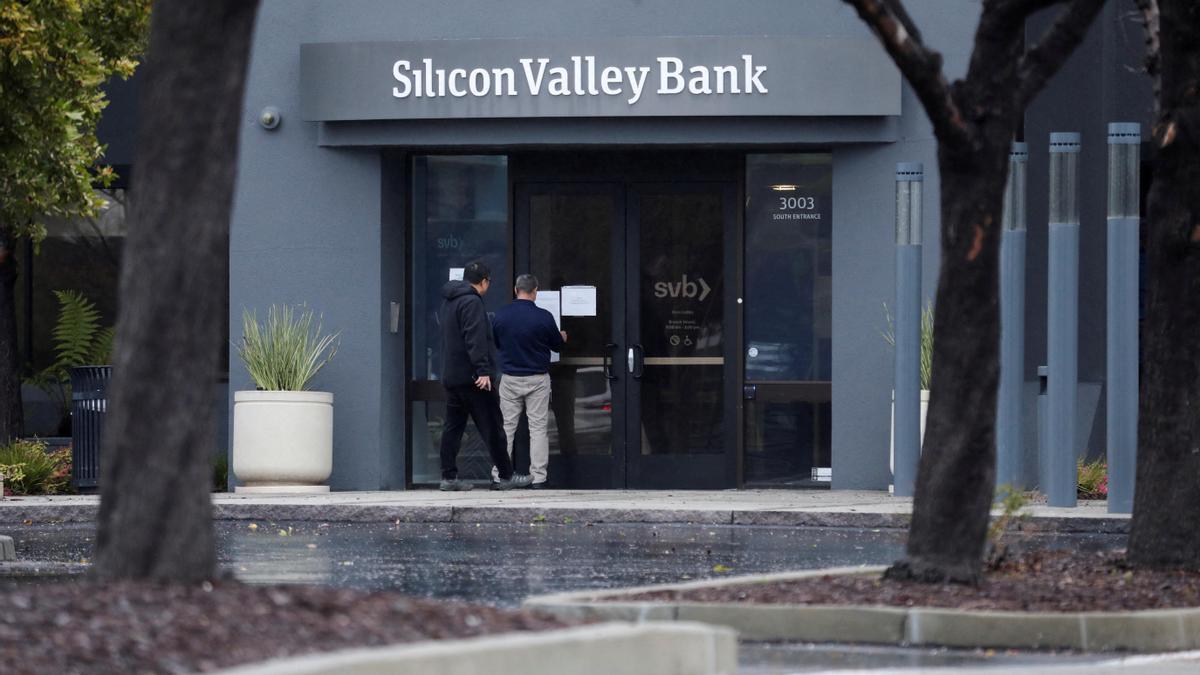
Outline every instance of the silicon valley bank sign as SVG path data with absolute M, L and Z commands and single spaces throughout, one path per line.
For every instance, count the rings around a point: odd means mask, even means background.
M 549 58 L 520 58 L 520 70 L 509 67 L 436 68 L 432 59 L 423 59 L 422 67 L 415 70 L 409 60 L 397 60 L 393 65 L 393 75 L 399 84 L 391 89 L 394 98 L 452 97 L 518 96 L 518 81 L 523 93 L 535 97 L 543 93 L 552 96 L 626 96 L 626 104 L 633 105 L 640 100 L 652 69 L 648 66 L 609 66 L 598 69 L 595 56 L 569 56 L 570 67 L 552 66 Z M 698 95 L 725 94 L 769 94 L 761 79 L 767 67 L 754 65 L 754 55 L 741 55 L 744 65 L 709 66 L 699 65 L 688 67 L 686 79 L 683 60 L 673 57 L 658 57 L 656 94 L 679 94 L 685 92 Z
M 303 119 L 315 121 L 471 118 L 675 116 L 875 116 L 900 114 L 900 75 L 876 43 L 867 39 L 752 37 L 675 37 L 574 40 L 470 40 L 407 42 L 302 43 L 300 53 L 301 110 Z

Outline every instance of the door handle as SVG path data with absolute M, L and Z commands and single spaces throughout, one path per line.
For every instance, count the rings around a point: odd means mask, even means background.
M 640 379 L 644 373 L 644 350 L 641 344 L 635 344 L 630 350 L 630 355 L 631 365 L 630 372 L 635 379 Z M 636 359 L 634 359 L 634 353 L 636 349 Z
M 612 370 L 612 351 L 619 346 L 615 343 L 607 343 L 605 346 L 605 352 L 603 358 L 603 369 L 604 377 L 609 381 L 618 379 Z
M 629 347 L 627 354 L 627 372 L 632 375 L 634 372 L 635 366 L 634 347 Z

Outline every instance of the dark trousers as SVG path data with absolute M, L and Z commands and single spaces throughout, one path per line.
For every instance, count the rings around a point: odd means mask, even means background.
M 493 463 L 498 468 L 499 476 L 504 481 L 512 477 L 513 469 L 507 451 L 507 444 L 497 390 L 485 391 L 471 385 L 461 387 L 446 388 L 447 399 L 445 420 L 440 449 L 442 479 L 450 480 L 457 478 L 456 458 L 460 448 L 468 417 L 473 420 L 482 440 L 487 447 Z

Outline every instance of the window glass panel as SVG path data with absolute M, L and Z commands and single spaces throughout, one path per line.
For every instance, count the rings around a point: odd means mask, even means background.
M 442 301 L 441 290 L 449 278 L 451 269 L 464 267 L 469 262 L 481 260 L 491 269 L 493 288 L 484 299 L 488 312 L 495 311 L 509 300 L 512 275 L 509 262 L 507 158 L 503 156 L 423 156 L 414 159 L 413 185 L 412 300 L 412 376 L 414 380 L 437 380 L 441 371 L 439 331 L 437 313 Z
M 102 326 L 113 326 L 116 319 L 119 267 L 126 234 L 126 191 L 122 189 L 96 191 L 106 203 L 95 217 L 68 219 L 49 218 L 44 221 L 48 232 L 31 260 L 20 260 L 24 283 L 32 283 L 32 317 L 27 315 L 25 294 L 18 290 L 17 303 L 20 330 L 25 330 L 24 322 L 32 318 L 30 350 L 26 357 L 36 371 L 53 363 L 55 357 L 53 331 L 58 315 L 58 303 L 54 291 L 75 290 L 97 306 Z
M 831 379 L 831 247 L 832 167 L 830 154 L 761 154 L 747 156 L 745 223 L 746 240 L 745 327 L 745 379 L 755 381 L 827 381 Z
M 35 251 L 32 245 L 19 247 L 16 258 L 20 275 L 15 294 L 17 328 L 24 359 L 31 373 L 38 373 L 56 361 L 54 333 L 60 307 L 55 291 L 75 291 L 94 304 L 99 314 L 99 329 L 115 326 L 117 314 L 119 269 L 127 230 L 126 223 L 127 191 L 123 189 L 108 189 L 95 192 L 105 202 L 96 216 L 69 219 L 49 218 L 45 220 L 46 236 Z M 69 391 L 51 383 L 46 389 L 30 386 L 22 387 L 26 433 L 41 436 L 70 435 Z
M 747 401 L 744 409 L 745 461 L 745 481 L 748 486 L 769 487 L 802 487 L 814 485 L 812 467 L 830 467 L 831 407 L 829 402 L 817 403 L 801 401 L 783 402 Z
M 412 483 L 436 483 L 441 479 L 440 464 L 440 447 L 445 415 L 445 402 L 436 401 L 412 401 L 412 446 L 413 450 Z M 474 481 L 490 481 L 492 462 L 486 447 L 473 421 L 468 420 L 456 460 L 459 479 Z
M 616 205 L 612 194 L 534 194 L 529 196 L 531 255 L 531 271 L 538 279 L 542 290 L 559 291 L 567 285 L 589 285 L 597 288 L 597 317 L 562 317 L 562 327 L 570 338 L 561 353 L 561 360 L 550 367 L 551 395 L 549 438 L 551 455 L 611 454 L 612 418 L 612 394 L 601 364 L 610 351 L 605 346 L 610 340 L 612 315 L 611 246 Z
M 724 366 L 722 361 L 724 337 L 724 212 L 721 192 L 710 193 L 646 194 L 640 198 L 640 300 L 641 340 L 644 345 L 645 365 L 641 388 L 642 426 L 641 453 L 647 455 L 724 453 Z

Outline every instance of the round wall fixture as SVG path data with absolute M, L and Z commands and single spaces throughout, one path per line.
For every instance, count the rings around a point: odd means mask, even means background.
M 281 115 L 278 109 L 272 106 L 267 106 L 260 113 L 258 120 L 261 126 L 266 129 L 271 130 L 275 129 L 281 123 Z

